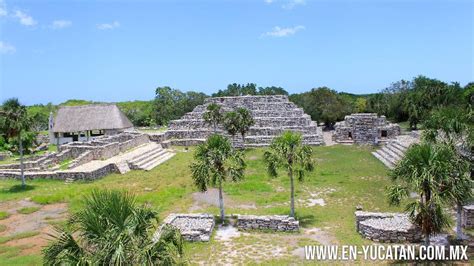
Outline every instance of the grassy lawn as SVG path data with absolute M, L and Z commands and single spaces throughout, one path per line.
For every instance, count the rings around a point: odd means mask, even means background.
M 354 210 L 357 205 L 362 205 L 364 210 L 373 211 L 400 211 L 400 208 L 389 207 L 384 190 L 390 182 L 387 177 L 387 169 L 370 154 L 371 149 L 366 147 L 336 145 L 329 147 L 314 147 L 314 155 L 317 163 L 315 171 L 307 176 L 304 182 L 296 184 L 296 214 L 303 228 L 322 228 L 335 237 L 339 244 L 358 245 L 372 243 L 359 236 L 355 230 Z M 19 189 L 19 180 L 0 180 L 0 202 L 28 198 L 40 204 L 47 204 L 59 202 L 67 202 L 71 211 L 77 210 L 81 205 L 81 197 L 94 189 L 106 188 L 111 189 L 125 189 L 136 194 L 140 202 L 148 203 L 159 212 L 162 219 L 172 212 L 187 212 L 193 204 L 192 193 L 198 191 L 193 184 L 188 166 L 192 160 L 192 149 L 188 152 L 178 152 L 176 156 L 149 172 L 141 171 L 132 171 L 124 175 L 114 174 L 93 182 L 76 182 L 69 184 L 56 180 L 29 180 L 27 190 Z M 233 203 L 225 209 L 227 214 L 289 214 L 289 181 L 284 172 L 278 178 L 272 179 L 267 175 L 262 156 L 265 149 L 251 149 L 246 151 L 247 167 L 245 179 L 238 183 L 226 183 L 223 189 Z M 249 242 L 262 241 L 262 245 L 272 246 L 283 242 L 288 244 L 288 251 L 309 242 L 303 240 L 291 241 L 291 234 L 262 233 L 258 239 L 243 237 L 236 238 L 233 242 L 236 248 L 240 247 L 244 248 Z M 187 244 L 186 251 L 191 261 L 214 262 L 219 251 L 226 252 L 225 247 L 212 238 L 211 243 L 199 243 Z M 0 244 L 0 261 L 17 259 L 40 264 L 42 261 L 34 261 L 40 256 L 27 257 L 15 256 L 15 252 Z M 299 261 L 289 255 L 286 259 L 268 259 L 262 263 L 277 264 Z M 305 204 L 313 197 L 324 198 L 325 206 Z M 219 209 L 207 206 L 197 212 L 208 212 L 217 215 Z M 242 263 L 253 261 L 243 259 Z M 248 204 L 255 207 L 247 209 Z

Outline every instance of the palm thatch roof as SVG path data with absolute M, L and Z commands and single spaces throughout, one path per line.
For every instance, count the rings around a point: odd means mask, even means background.
M 119 109 L 115 104 L 92 104 L 94 105 L 74 106 L 64 106 L 59 108 L 54 121 L 53 132 L 77 132 L 91 130 L 120 129 L 125 129 L 133 127 L 132 123 L 129 120 Z

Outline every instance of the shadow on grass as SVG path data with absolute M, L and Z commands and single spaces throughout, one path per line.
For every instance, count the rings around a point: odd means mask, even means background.
M 32 185 L 27 185 L 23 186 L 20 184 L 16 185 L 14 185 L 8 189 L 1 190 L 0 193 L 4 194 L 15 193 L 19 193 L 28 191 L 33 190 L 37 187 Z
M 299 214 L 301 215 L 296 214 L 296 218 L 299 222 L 300 227 L 309 227 L 315 224 L 316 223 L 316 219 L 315 215 L 311 214 Z

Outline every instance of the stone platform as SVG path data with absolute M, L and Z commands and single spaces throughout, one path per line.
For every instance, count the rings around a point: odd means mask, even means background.
M 288 130 L 301 133 L 303 137 L 304 144 L 311 145 L 323 145 L 322 129 L 301 109 L 297 107 L 294 103 L 290 102 L 287 96 L 279 95 L 272 96 L 252 96 L 222 97 L 208 98 L 203 105 L 197 106 L 193 111 L 186 114 L 180 119 L 171 121 L 169 124 L 168 130 L 165 134 L 165 139 L 172 145 L 180 145 L 195 144 L 203 142 L 213 131 L 212 127 L 204 122 L 203 115 L 206 111 L 207 106 L 212 103 L 221 105 L 224 112 L 232 111 L 236 108 L 241 107 L 248 109 L 251 112 L 255 122 L 255 125 L 251 127 L 245 138 L 245 146 L 251 147 L 268 146 L 275 137 Z M 223 128 L 219 128 L 219 133 L 226 134 Z M 240 134 L 234 139 L 241 141 Z
M 362 236 L 375 242 L 390 243 L 401 243 L 405 242 L 414 243 L 418 243 L 422 241 L 422 236 L 421 229 L 412 224 L 406 214 L 400 213 L 381 213 L 371 212 L 355 211 L 356 221 L 356 229 Z
M 210 240 L 210 237 L 214 228 L 215 224 L 214 216 L 210 214 L 178 214 L 174 213 L 176 214 L 171 214 L 164 220 L 164 224 L 168 224 L 178 228 L 183 238 L 188 241 L 197 242 L 206 242 Z M 154 235 L 159 234 L 159 231 Z

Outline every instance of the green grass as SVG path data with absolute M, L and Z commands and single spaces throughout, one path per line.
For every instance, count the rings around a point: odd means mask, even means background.
M 352 245 L 370 244 L 371 242 L 362 238 L 354 229 L 355 223 L 354 211 L 358 204 L 368 211 L 401 211 L 402 207 L 389 206 L 386 199 L 385 188 L 390 184 L 385 166 L 371 155 L 372 148 L 352 146 L 336 145 L 328 147 L 314 147 L 314 154 L 316 165 L 315 171 L 308 174 L 303 182 L 296 182 L 296 214 L 303 228 L 317 227 L 322 228 L 337 239 L 338 243 Z M 78 210 L 82 205 L 81 198 L 95 189 L 124 189 L 136 194 L 139 203 L 148 203 L 157 211 L 162 219 L 172 212 L 187 212 L 193 204 L 192 193 L 198 191 L 193 183 L 189 169 L 194 149 L 190 147 L 190 152 L 178 152 L 176 156 L 151 171 L 132 171 L 124 175 L 114 174 L 93 182 L 76 182 L 65 185 L 63 181 L 46 179 L 28 181 L 29 188 L 25 190 L 18 186 L 19 180 L 0 180 L 0 202 L 28 198 L 40 204 L 48 204 L 67 201 L 70 211 Z M 226 207 L 226 214 L 289 214 L 289 180 L 285 172 L 281 172 L 279 177 L 271 178 L 267 175 L 263 157 L 264 149 L 250 149 L 245 152 L 247 167 L 245 179 L 240 182 L 224 184 L 224 190 L 234 205 Z M 190 260 L 210 263 L 211 253 L 221 250 L 220 243 L 211 239 L 210 243 L 189 243 L 186 248 Z M 310 193 L 320 193 L 319 197 L 324 198 L 327 205 L 307 207 L 298 201 L 310 198 Z M 284 236 L 265 234 L 265 245 L 276 244 L 284 240 Z M 238 245 L 244 246 L 249 242 L 248 238 L 240 238 L 232 242 Z M 288 259 L 278 259 L 264 264 L 292 262 L 293 258 L 289 255 Z M 202 212 L 219 213 L 217 207 L 206 207 Z M 288 246 L 298 247 L 298 242 L 289 242 Z M 253 204 L 256 208 L 239 207 L 248 204 Z M 242 263 L 256 263 L 244 259 Z
M 13 235 L 0 237 L 0 244 L 3 244 L 10 241 L 15 240 L 26 238 L 38 235 L 40 233 L 36 231 L 29 231 L 27 232 L 20 233 Z
M 21 214 L 30 214 L 39 210 L 40 208 L 41 207 L 36 207 L 32 206 L 34 207 L 25 207 L 18 210 L 17 212 Z
M 9 217 L 9 213 L 4 211 L 0 211 L 0 220 L 1 220 L 5 219 Z
M 66 170 L 68 169 L 70 164 L 73 160 L 71 159 L 67 159 L 65 160 L 61 162 L 60 162 L 59 166 L 60 170 Z

